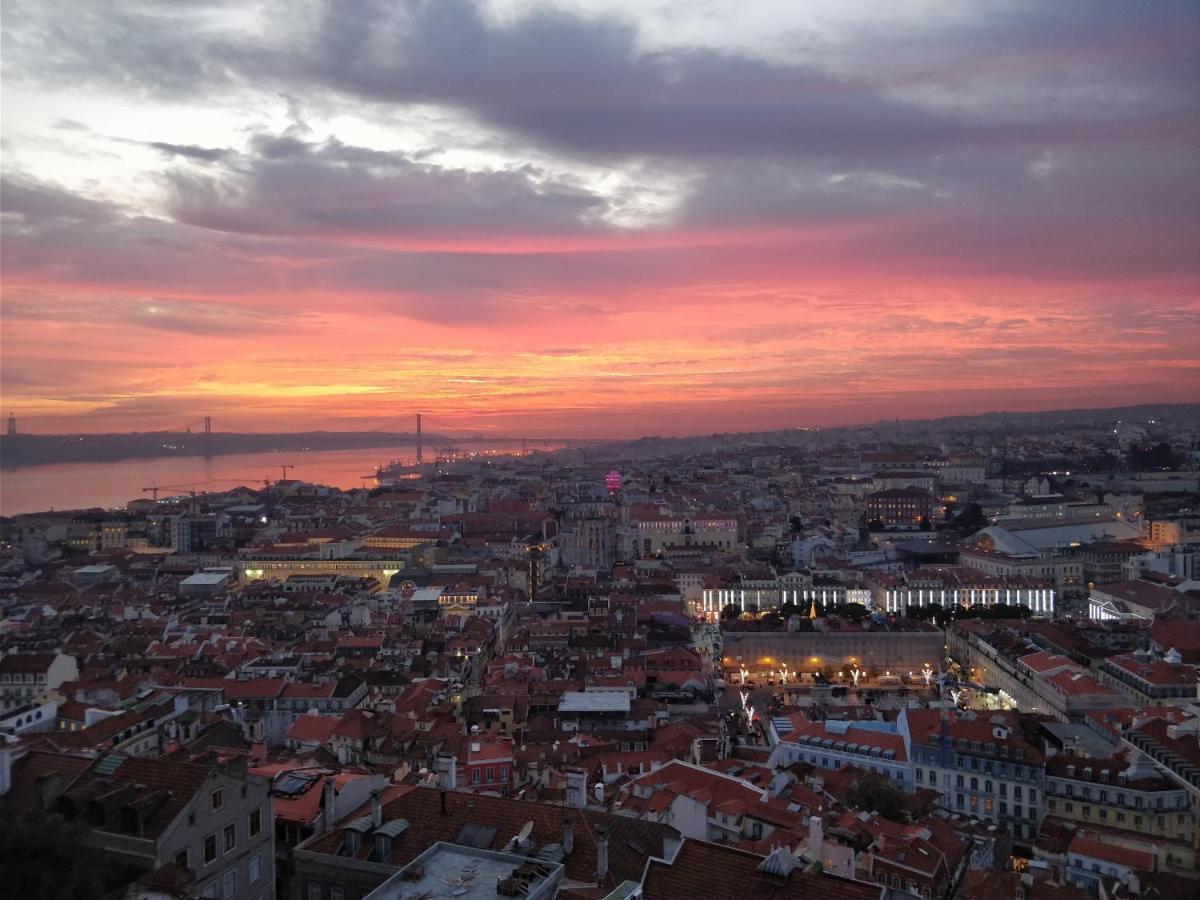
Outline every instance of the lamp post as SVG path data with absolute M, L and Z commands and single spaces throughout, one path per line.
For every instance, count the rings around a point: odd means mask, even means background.
M 781 665 L 780 676 L 782 685 L 786 686 L 788 676 L 787 667 L 786 663 Z
M 855 688 L 859 687 L 858 686 L 859 679 L 862 673 L 860 669 L 856 665 L 850 672 L 853 682 Z
M 932 678 L 934 673 L 932 668 L 929 663 L 925 663 L 922 672 L 925 682 L 927 688 L 931 686 Z

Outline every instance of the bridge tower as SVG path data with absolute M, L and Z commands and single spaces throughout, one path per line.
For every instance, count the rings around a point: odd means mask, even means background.
M 423 464 L 423 448 L 422 425 L 422 417 L 420 413 L 416 413 L 416 464 L 419 466 Z
M 212 458 L 212 420 L 211 416 L 205 416 L 203 421 L 204 427 L 204 458 L 207 460 Z

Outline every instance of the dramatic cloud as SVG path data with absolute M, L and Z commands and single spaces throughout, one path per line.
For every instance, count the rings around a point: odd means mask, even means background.
M 869 12 L 840 2 L 680 5 L 631 0 L 359 2 L 17 2 L 6 4 L 3 33 L 5 170 L 0 189 L 3 231 L 3 402 L 31 429 L 176 426 L 210 413 L 288 428 L 317 413 L 356 428 L 383 420 L 414 399 L 462 427 L 587 434 L 748 428 L 1013 408 L 1196 398 L 1200 297 L 1200 8 L 1188 3 L 897 2 Z

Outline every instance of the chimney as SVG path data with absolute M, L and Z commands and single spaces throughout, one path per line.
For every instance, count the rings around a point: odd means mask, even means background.
M 573 823 L 570 818 L 564 817 L 562 824 L 562 837 L 561 842 L 564 855 L 569 856 L 572 852 L 573 848 L 574 830 Z
M 325 830 L 332 829 L 336 821 L 336 789 L 335 782 L 333 777 L 328 777 L 324 780 L 323 787 L 324 813 L 324 826 Z
M 382 812 L 381 791 L 377 790 L 371 793 L 371 822 L 373 830 L 381 827 L 383 823 Z
M 808 842 L 810 855 L 815 859 L 821 859 L 822 855 L 823 837 L 823 824 L 822 819 L 818 816 L 811 816 L 809 820 L 809 837 Z
M 451 790 L 456 789 L 456 781 L 457 759 L 454 755 L 447 753 L 439 753 L 436 762 L 436 768 L 438 776 L 438 786 L 444 789 Z
M 601 883 L 608 877 L 608 852 L 609 848 L 608 837 L 608 827 L 604 825 L 599 825 L 594 829 L 596 850 L 596 876 L 597 882 Z
M 567 805 L 581 809 L 587 805 L 587 790 L 586 773 L 580 768 L 569 768 L 565 770 L 566 794 Z
M 601 782 L 597 782 L 594 786 L 594 795 L 596 800 L 601 806 L 605 806 L 605 795 L 604 784 Z

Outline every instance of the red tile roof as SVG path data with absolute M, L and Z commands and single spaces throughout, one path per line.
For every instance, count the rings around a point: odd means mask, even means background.
M 1141 851 L 1088 837 L 1081 833 L 1077 833 L 1068 846 L 1068 853 L 1074 853 L 1087 857 L 1124 866 L 1143 871 L 1153 871 L 1155 860 L 1153 852 Z
M 700 898 L 754 897 L 758 900 L 864 900 L 880 900 L 884 893 L 881 886 L 832 876 L 807 874 L 798 868 L 786 876 L 769 875 L 759 871 L 765 857 L 743 850 L 686 838 L 672 863 L 652 859 L 647 870 L 643 892 L 644 900 L 696 900 Z
M 671 827 L 627 817 L 521 800 L 411 786 L 399 796 L 383 804 L 383 820 L 407 819 L 410 827 L 394 841 L 390 864 L 403 866 L 438 841 L 455 842 L 464 825 L 472 824 L 496 828 L 488 848 L 502 850 L 527 822 L 533 822 L 532 840 L 537 847 L 562 841 L 563 820 L 572 821 L 574 849 L 565 861 L 568 879 L 589 883 L 596 882 L 596 827 L 608 827 L 609 871 L 605 886 L 610 890 L 624 880 L 640 881 L 647 856 L 663 856 L 665 840 L 679 834 Z M 343 828 L 335 828 L 304 845 L 305 850 L 329 854 L 337 853 L 343 842 Z M 348 822 L 369 812 L 369 804 L 346 817 Z M 369 852 L 368 842 L 364 842 L 362 857 Z

